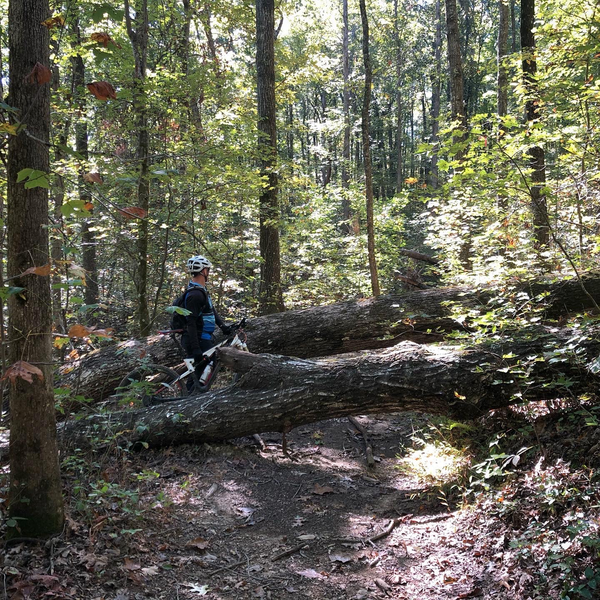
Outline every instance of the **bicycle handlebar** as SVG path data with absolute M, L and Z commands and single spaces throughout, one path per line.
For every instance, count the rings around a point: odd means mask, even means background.
M 232 324 L 232 329 L 238 331 L 236 330 L 242 329 L 244 328 L 247 322 L 247 321 L 246 317 L 243 317 L 240 322 L 233 325 Z

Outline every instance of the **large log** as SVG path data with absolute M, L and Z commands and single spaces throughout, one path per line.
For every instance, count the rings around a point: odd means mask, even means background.
M 466 349 L 449 346 L 425 346 L 403 341 L 391 348 L 313 360 L 308 360 L 271 355 L 255 355 L 230 349 L 223 350 L 223 360 L 244 375 L 236 386 L 193 398 L 188 398 L 142 410 L 100 415 L 64 424 L 59 434 L 64 443 L 79 447 L 88 446 L 91 439 L 109 437 L 116 432 L 129 443 L 143 443 L 153 446 L 218 441 L 269 431 L 286 431 L 307 423 L 344 416 L 405 411 L 419 411 L 450 416 L 456 419 L 472 419 L 488 411 L 533 398 L 537 400 L 582 392 L 598 382 L 596 376 L 582 368 L 581 358 L 572 364 L 567 350 L 572 331 L 532 336 L 510 343 L 498 343 Z M 598 356 L 600 341 L 579 341 L 592 358 Z M 571 377 L 568 389 L 552 382 L 564 382 Z
M 488 303 L 493 296 L 492 291 L 475 291 L 462 288 L 442 288 L 347 302 L 282 313 L 251 319 L 247 328 L 249 349 L 255 353 L 271 353 L 304 358 L 333 355 L 368 349 L 379 349 L 393 346 L 403 339 L 423 343 L 442 341 L 444 333 L 466 327 L 464 320 L 453 318 L 453 307 L 460 307 L 465 314 L 470 310 L 489 310 Z M 98 401 L 112 394 L 122 377 L 137 366 L 141 359 L 173 367 L 182 361 L 174 343 L 166 336 L 152 336 L 146 339 L 126 341 L 91 353 L 61 369 L 61 385 L 71 388 L 75 394 Z M 589 309 L 592 303 L 576 279 L 551 283 L 537 282 L 515 286 L 515 288 L 534 297 L 547 294 L 540 302 L 545 308 L 547 316 L 555 318 L 564 313 Z M 600 274 L 591 274 L 585 277 L 585 285 L 592 297 L 600 301 Z

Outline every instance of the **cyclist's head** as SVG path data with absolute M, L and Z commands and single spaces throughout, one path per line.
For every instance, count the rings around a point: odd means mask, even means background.
M 193 276 L 197 275 L 202 273 L 207 280 L 209 271 L 212 266 L 211 262 L 205 257 L 200 255 L 192 257 L 188 259 L 187 264 L 187 269 L 189 274 Z

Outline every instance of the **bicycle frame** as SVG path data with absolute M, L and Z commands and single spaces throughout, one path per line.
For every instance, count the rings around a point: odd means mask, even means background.
M 248 351 L 245 339 L 245 335 L 241 330 L 237 330 L 233 338 L 227 338 L 203 353 L 203 356 L 207 358 L 207 368 L 211 367 L 212 371 L 210 377 L 206 383 L 202 384 L 195 371 L 195 360 L 192 358 L 184 358 L 184 362 L 186 369 L 176 380 L 164 385 L 170 387 L 174 384 L 181 382 L 191 376 L 194 382 L 194 391 L 203 391 L 208 389 L 218 370 L 219 362 L 216 354 L 219 348 L 226 347 L 238 348 L 243 351 Z M 184 351 L 178 339 L 174 339 L 182 352 Z M 172 338 L 175 338 L 175 332 L 171 331 L 160 333 L 170 333 Z

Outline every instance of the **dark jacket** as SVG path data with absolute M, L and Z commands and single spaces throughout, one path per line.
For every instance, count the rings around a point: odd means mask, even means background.
M 184 336 L 189 345 L 191 351 L 202 349 L 206 349 L 206 342 L 212 340 L 214 331 L 217 326 L 222 327 L 224 323 L 214 309 L 210 295 L 205 287 L 199 285 L 194 283 L 190 283 L 187 290 L 184 307 L 191 312 L 186 318 L 186 325 Z

